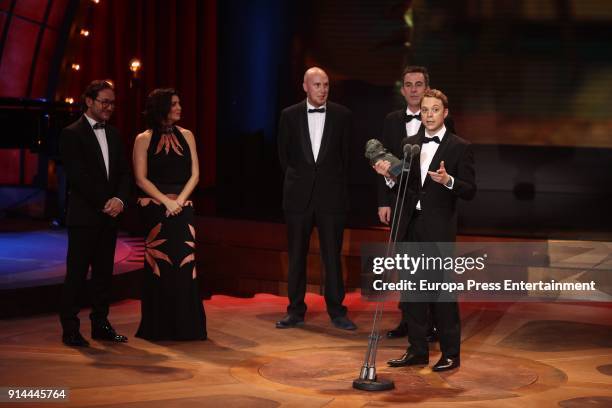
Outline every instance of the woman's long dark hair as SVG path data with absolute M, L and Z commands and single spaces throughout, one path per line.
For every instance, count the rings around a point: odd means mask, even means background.
M 174 88 L 159 88 L 152 91 L 148 96 L 146 101 L 144 114 L 147 125 L 150 129 L 157 130 L 161 129 L 163 127 L 162 123 L 166 120 L 171 109 L 173 96 L 178 94 Z

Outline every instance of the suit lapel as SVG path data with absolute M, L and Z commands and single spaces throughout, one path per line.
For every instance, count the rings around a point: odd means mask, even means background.
M 421 123 L 417 132 L 417 133 L 421 133 L 422 131 L 424 134 L 424 129 L 425 129 L 423 124 L 421 121 Z
M 420 189 L 423 184 L 423 182 L 421 178 L 421 166 L 420 159 L 421 155 L 420 153 L 415 156 L 416 162 L 416 168 L 418 175 L 418 186 Z M 416 145 L 417 143 L 422 150 L 424 136 L 424 132 L 419 129 L 418 133 L 415 135 L 416 139 Z
M 321 144 L 318 156 L 316 161 L 321 162 L 323 158 L 327 151 L 327 149 L 332 132 L 335 111 L 331 108 L 331 104 L 328 103 L 326 109 L 324 126 L 322 136 Z
M 103 173 L 106 177 L 106 168 L 103 157 L 101 149 L 96 136 L 92 128 L 86 118 L 82 115 L 81 122 L 81 133 L 85 144 L 89 146 L 91 150 L 94 154 L 96 156 L 99 168 Z M 108 143 L 108 137 L 107 139 L 107 143 L 109 146 L 109 174 L 110 172 L 110 143 Z
M 300 141 L 302 145 L 302 149 L 304 153 L 306 161 L 314 166 L 314 156 L 312 152 L 312 145 L 309 132 L 306 102 L 305 100 L 301 105 L 299 116 L 300 129 L 301 129 Z
M 398 147 L 398 153 L 403 150 L 401 144 L 405 139 L 415 135 L 408 135 L 405 119 L 405 111 L 401 111 L 399 116 L 398 119 L 398 125 L 397 132 L 398 130 L 398 135 L 402 136 L 398 138 L 400 144 Z
M 106 132 L 107 143 L 108 147 L 109 161 L 109 166 L 108 179 L 110 180 L 115 168 L 117 158 L 114 141 L 116 140 L 113 129 L 112 131 L 110 127 L 107 127 Z

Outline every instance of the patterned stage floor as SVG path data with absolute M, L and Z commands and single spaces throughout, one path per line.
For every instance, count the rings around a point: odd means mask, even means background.
M 64 279 L 66 255 L 68 242 L 66 230 L 54 231 L 46 228 L 29 231 L 0 232 L 0 290 L 4 290 L 62 284 Z M 116 245 L 114 274 L 117 275 L 134 271 L 142 268 L 144 246 L 142 239 L 119 236 Z
M 388 392 L 368 393 L 351 389 L 351 382 L 358 374 L 366 347 L 374 305 L 361 300 L 356 292 L 346 296 L 350 315 L 360 327 L 356 332 L 344 332 L 330 326 L 321 296 L 308 294 L 309 311 L 305 327 L 281 331 L 274 328 L 274 321 L 282 317 L 286 299 L 265 294 L 243 299 L 217 295 L 205 303 L 208 319 L 209 340 L 200 342 L 170 342 L 152 343 L 133 337 L 139 318 L 139 303 L 131 299 L 112 306 L 111 319 L 118 331 L 131 337 L 128 344 L 112 344 L 94 341 L 89 349 L 71 349 L 61 345 L 58 319 L 52 315 L 0 321 L 0 387 L 66 387 L 70 389 L 70 401 L 56 406 L 135 407 L 369 407 L 413 405 L 428 407 L 458 406 L 462 407 L 612 407 L 612 305 L 602 303 L 496 303 L 462 305 L 463 335 L 462 367 L 456 372 L 436 374 L 429 368 L 388 368 L 385 359 L 401 355 L 406 345 L 406 339 L 382 340 L 378 358 L 379 375 L 395 380 L 396 388 Z M 386 329 L 395 325 L 399 317 L 395 305 L 389 303 L 382 327 Z M 82 311 L 83 333 L 89 339 L 88 311 Z M 432 348 L 430 366 L 438 359 L 437 345 Z M 19 403 L 18 407 L 38 405 Z M 1 407 L 12 405 L 0 402 Z

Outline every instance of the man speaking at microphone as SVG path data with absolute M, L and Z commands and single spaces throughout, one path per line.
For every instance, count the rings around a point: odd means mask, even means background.
M 421 119 L 426 130 L 406 139 L 408 144 L 420 146 L 420 153 L 412 161 L 409 178 L 407 182 L 407 192 L 401 216 L 403 221 L 398 226 L 397 235 L 401 241 L 414 242 L 454 242 L 456 238 L 457 220 L 457 198 L 471 200 L 476 192 L 473 152 L 469 143 L 446 129 L 444 121 L 448 114 L 448 99 L 440 90 L 430 89 L 424 92 L 420 107 Z M 460 341 L 461 335 L 458 304 L 454 301 L 432 303 L 422 302 L 405 302 L 406 324 L 410 346 L 404 355 L 397 359 L 389 360 L 388 365 L 395 367 L 418 365 L 425 365 L 429 363 L 429 350 L 427 341 L 428 309 L 432 308 L 433 316 L 438 328 L 442 357 L 433 367 L 433 371 L 444 371 L 460 367 Z M 381 160 L 375 164 L 375 171 L 390 179 L 390 162 Z
M 402 73 L 402 84 L 400 91 L 406 103 L 406 108 L 391 112 L 385 118 L 382 135 L 382 144 L 393 154 L 399 158 L 403 157 L 402 147 L 406 142 L 406 138 L 423 132 L 424 127 L 421 121 L 420 108 L 421 100 L 425 91 L 430 88 L 430 80 L 427 68 L 422 66 L 406 66 Z M 395 202 L 395 195 L 397 188 L 390 189 L 381 176 L 378 182 L 378 215 L 381 222 L 388 225 L 391 219 L 392 207 Z M 407 320 L 406 305 L 400 302 L 399 307 L 402 315 L 401 320 L 397 327 L 387 332 L 387 338 L 398 338 L 407 336 Z M 428 331 L 428 341 L 433 342 L 437 340 L 437 333 L 431 314 Z M 452 133 L 456 134 L 453 121 L 449 115 L 444 120 L 445 127 Z

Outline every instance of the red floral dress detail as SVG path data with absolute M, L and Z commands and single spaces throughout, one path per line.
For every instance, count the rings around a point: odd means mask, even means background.
M 143 287 L 141 302 L 141 320 L 136 336 L 150 340 L 193 340 L 206 338 L 206 318 L 199 291 L 199 280 L 196 272 L 195 239 L 195 220 L 193 202 L 187 201 L 178 215 L 166 217 L 166 207 L 157 200 L 141 192 L 138 204 L 144 226 L 145 243 Z M 147 155 L 147 177 L 161 193 L 175 201 L 191 176 L 191 155 L 189 146 L 179 129 L 174 128 L 171 134 L 153 132 Z

